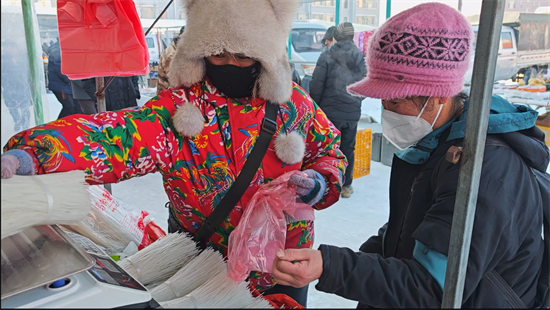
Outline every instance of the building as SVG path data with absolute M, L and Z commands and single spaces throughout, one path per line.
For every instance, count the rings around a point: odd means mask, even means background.
M 168 4 L 168 0 L 164 1 L 154 0 L 134 0 L 139 17 L 145 19 L 156 19 L 164 9 L 167 4 Z M 166 19 L 186 19 L 185 11 L 179 0 L 175 0 L 166 11 L 161 18 Z
M 506 6 L 505 10 L 508 12 L 534 13 L 537 8 L 544 6 L 550 6 L 550 0 L 506 0 Z
M 340 22 L 349 22 L 373 26 L 379 26 L 381 21 L 380 16 L 381 6 L 380 4 L 381 0 L 340 0 Z M 335 22 L 336 0 L 320 1 L 312 1 L 304 0 L 297 14 L 297 21 L 303 21 L 311 19 L 316 19 L 331 22 Z

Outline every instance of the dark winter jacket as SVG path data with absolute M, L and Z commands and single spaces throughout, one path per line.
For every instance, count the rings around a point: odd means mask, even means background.
M 53 92 L 63 92 L 67 94 L 72 94 L 71 82 L 67 76 L 61 73 L 61 55 L 59 43 L 54 43 L 48 50 L 48 88 Z
M 309 92 L 311 97 L 325 113 L 331 121 L 357 121 L 360 119 L 362 98 L 350 95 L 346 89 L 347 86 L 356 82 L 365 77 L 367 72 L 365 64 L 364 54 L 358 49 L 353 41 L 338 41 L 326 51 L 321 54 L 318 60 L 309 85 Z
M 84 88 L 84 80 L 71 80 L 71 85 L 73 93 L 73 99 L 82 100 L 92 100 L 96 101 L 97 98 L 93 97 L 90 97 L 89 95 Z
M 428 157 L 418 156 L 416 163 L 398 153 L 393 160 L 390 184 L 390 215 L 388 223 L 379 231 L 379 236 L 371 237 L 361 248 L 362 252 L 356 253 L 350 250 L 326 245 L 320 247 L 323 257 L 323 273 L 317 286 L 318 290 L 337 294 L 346 298 L 359 301 L 359 307 L 391 308 L 404 307 L 440 307 L 441 305 L 453 213 L 460 165 L 447 163 L 444 155 L 451 145 L 460 144 L 464 136 L 465 112 L 461 118 L 449 124 L 446 130 L 424 138 L 424 152 L 430 143 L 435 143 L 435 150 L 431 151 Z M 489 135 L 504 142 L 504 146 L 487 143 L 482 168 L 463 299 L 463 308 L 510 308 L 501 291 L 484 277 L 489 271 L 496 270 L 528 307 L 533 307 L 536 291 L 536 284 L 541 273 L 543 242 L 541 237 L 542 219 L 542 209 L 540 189 L 531 169 L 546 171 L 549 161 L 548 149 L 544 144 L 544 135 L 534 124 L 537 112 L 523 106 L 513 106 L 501 98 L 493 97 L 489 122 Z
M 106 111 L 114 111 L 130 107 L 137 106 L 137 99 L 141 98 L 139 90 L 139 82 L 137 76 L 132 76 L 128 77 L 115 77 L 106 89 L 105 92 Z M 83 80 L 84 82 L 83 86 L 87 94 L 93 98 L 95 98 L 96 87 L 95 78 L 92 78 Z M 109 80 L 109 77 L 104 77 L 104 84 Z

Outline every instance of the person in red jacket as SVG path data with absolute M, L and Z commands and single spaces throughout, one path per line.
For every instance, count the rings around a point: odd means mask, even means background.
M 159 171 L 163 176 L 163 183 L 170 202 L 170 231 L 180 230 L 195 233 L 225 195 L 241 171 L 259 135 L 267 106 L 276 104 L 277 112 L 275 133 L 261 164 L 250 185 L 224 222 L 209 239 L 208 245 L 227 255 L 228 236 L 237 225 L 252 196 L 261 186 L 289 171 L 302 170 L 308 177 L 296 177 L 291 179 L 303 201 L 318 210 L 329 207 L 339 199 L 347 160 L 339 148 L 340 134 L 306 92 L 293 82 L 286 52 L 286 44 L 298 0 L 258 1 L 201 0 L 184 2 L 188 16 L 186 27 L 171 64 L 170 84 L 177 87 L 165 89 L 143 106 L 96 114 L 71 116 L 21 132 L 9 140 L 2 156 L 2 178 L 10 177 L 14 174 L 37 174 L 79 170 L 86 170 L 89 184 L 113 183 Z M 275 284 L 271 275 L 251 272 L 249 285 L 265 294 L 285 293 L 305 307 L 307 300 L 307 286 L 297 289 Z M 286 248 L 311 248 L 313 244 L 313 221 L 302 221 L 288 225 Z

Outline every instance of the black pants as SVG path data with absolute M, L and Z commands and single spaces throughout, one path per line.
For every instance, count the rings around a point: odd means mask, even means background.
M 288 286 L 280 285 L 275 285 L 274 287 L 267 290 L 262 293 L 264 295 L 268 295 L 282 293 L 287 295 L 295 300 L 296 302 L 305 307 L 307 307 L 308 285 L 304 287 L 300 288 L 296 288 Z M 174 218 L 171 210 L 169 210 L 168 227 L 168 233 L 181 232 L 187 232 Z
M 80 107 L 83 114 L 90 115 L 98 113 L 97 106 L 96 102 L 94 100 L 86 99 L 75 99 L 73 100 L 77 101 Z
M 82 113 L 80 106 L 80 105 L 75 102 L 73 98 L 72 94 L 69 94 L 55 91 L 53 92 L 57 99 L 62 105 L 62 109 L 58 117 L 58 119 L 62 118 L 69 115 Z
M 344 154 L 348 161 L 348 166 L 345 172 L 345 177 L 344 186 L 350 186 L 353 180 L 354 156 L 356 141 L 358 122 L 356 121 L 335 121 L 331 120 L 335 126 L 341 133 L 341 142 L 340 149 Z

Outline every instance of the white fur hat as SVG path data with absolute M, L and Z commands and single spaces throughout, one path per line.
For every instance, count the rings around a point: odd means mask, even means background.
M 181 40 L 178 41 L 177 50 L 172 60 L 169 78 L 171 85 L 189 87 L 203 80 L 205 73 L 204 57 L 221 53 L 225 51 L 232 53 L 240 53 L 257 60 L 261 63 L 262 67 L 258 81 L 258 96 L 273 103 L 284 103 L 290 98 L 292 90 L 291 72 L 286 51 L 286 46 L 293 19 L 299 4 L 299 0 L 181 0 L 186 9 L 187 17 L 186 27 Z

